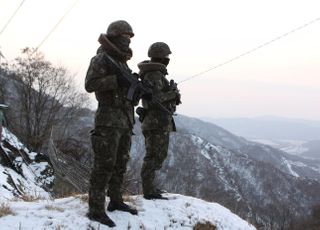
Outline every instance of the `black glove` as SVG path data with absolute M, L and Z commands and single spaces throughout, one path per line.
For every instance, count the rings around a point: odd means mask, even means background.
M 181 100 L 181 95 L 178 88 L 177 87 L 177 83 L 174 82 L 174 80 L 170 80 L 170 86 L 171 90 L 173 90 L 176 94 L 176 105 L 178 105 L 182 103 Z
M 181 99 L 181 94 L 178 92 L 176 92 L 176 105 L 182 104 Z
M 132 76 L 137 79 L 141 78 L 140 77 L 139 74 L 135 73 L 132 73 Z
M 144 119 L 146 114 L 146 109 L 143 108 L 143 107 L 139 107 L 136 109 L 136 113 L 137 113 L 139 117 L 139 121 L 142 122 L 143 122 Z

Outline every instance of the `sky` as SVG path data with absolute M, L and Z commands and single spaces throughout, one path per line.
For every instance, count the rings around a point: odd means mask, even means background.
M 131 1 L 127 0 L 106 1 L 102 0 L 25 0 L 16 15 L 0 35 L 0 50 L 9 62 L 19 55 L 23 47 L 37 47 L 67 11 L 73 8 L 39 48 L 51 62 L 57 65 L 63 65 L 75 74 L 77 84 L 80 90 L 84 92 L 84 79 L 91 58 L 95 53 L 99 45 L 97 39 L 100 33 L 105 33 L 109 24 L 116 20 L 127 20 L 131 25 L 135 34 L 131 42 L 133 57 L 128 63 L 133 71 L 138 72 L 137 63 L 147 59 L 147 48 L 154 42 L 160 41 L 168 43 L 172 51 L 171 60 L 168 69 L 168 79 L 174 79 L 178 84 L 182 97 L 182 103 L 176 112 L 187 116 L 216 118 L 227 117 L 252 117 L 269 115 L 282 117 L 320 120 L 320 2 L 316 0 L 232 0 L 218 1 L 214 0 L 182 1 L 164 0 L 160 1 L 148 0 Z M 18 0 L 0 0 L 0 28 L 1 30 L 22 1 Z M 315 19 L 319 19 L 302 29 L 290 34 L 238 59 L 216 68 L 219 65 L 276 38 Z M 91 94 L 92 108 L 96 107 L 95 97 Z M 187 80 L 191 77 L 212 68 L 213 70 Z

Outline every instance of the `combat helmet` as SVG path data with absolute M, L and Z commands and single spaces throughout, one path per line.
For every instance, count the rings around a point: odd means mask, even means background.
M 107 36 L 114 37 L 114 36 L 118 36 L 122 34 L 127 34 L 131 36 L 129 37 L 133 37 L 134 35 L 132 28 L 129 23 L 124 20 L 119 20 L 111 23 L 108 27 L 107 32 Z
M 170 54 L 172 53 L 169 47 L 166 43 L 162 42 L 155 42 L 149 47 L 148 52 L 148 57 L 155 58 L 165 58 Z

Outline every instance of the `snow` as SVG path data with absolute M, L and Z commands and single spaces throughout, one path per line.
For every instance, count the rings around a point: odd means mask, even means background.
M 25 148 L 23 144 L 19 141 L 17 137 L 10 132 L 5 128 L 3 128 L 2 131 L 2 139 L 8 141 L 9 143 L 9 144 L 18 149 L 23 149 Z
M 191 138 L 194 143 L 202 145 L 200 144 L 203 144 L 204 140 L 203 142 L 203 139 L 197 136 L 193 135 L 191 135 Z
M 46 168 L 49 164 L 46 162 L 33 162 L 29 164 L 26 163 L 21 155 L 14 158 L 12 162 L 19 170 L 17 171 L 5 166 L 0 165 L 0 201 L 16 198 L 23 196 L 36 197 L 50 198 L 50 194 L 44 190 L 41 186 L 45 184 L 49 184 L 53 182 L 54 176 L 48 177 L 41 174 Z M 38 153 L 30 152 L 18 139 L 18 138 L 5 128 L 2 129 L 3 140 L 7 141 L 11 146 L 19 151 L 23 150 L 32 159 L 34 159 L 34 156 Z M 1 142 L 1 147 L 5 152 L 8 156 L 11 152 L 10 149 L 4 147 Z
M 254 230 L 254 227 L 224 207 L 216 203 L 211 203 L 195 198 L 174 194 L 165 194 L 170 200 L 145 200 L 141 195 L 129 197 L 130 202 L 127 203 L 136 207 L 140 213 L 136 216 L 132 215 L 128 213 L 117 211 L 111 213 L 107 212 L 109 216 L 117 225 L 114 229 L 144 229 L 148 230 L 179 229 L 192 229 L 195 224 L 199 222 L 204 223 L 208 221 L 216 226 L 218 230 Z M 68 229 L 72 230 L 77 229 L 111 229 L 106 226 L 90 220 L 85 216 L 88 207 L 86 201 L 79 196 L 53 200 L 40 200 L 36 202 L 11 201 L 7 203 L 16 214 L 0 218 L 0 225 L 2 230 L 21 229 L 25 230 L 50 229 Z
M 2 132 L 2 140 L 6 140 L 11 146 L 19 150 L 21 150 L 25 152 L 31 160 L 34 160 L 37 154 L 39 153 L 29 151 L 26 146 L 22 143 L 20 141 L 14 134 L 10 132 L 7 128 L 3 127 Z M 3 145 L 2 147 L 4 148 Z
M 212 162 L 212 160 L 208 153 L 208 150 L 206 149 L 201 149 L 201 154 L 206 158 Z
M 292 170 L 290 162 L 286 159 L 287 158 L 282 157 L 282 160 L 284 164 L 288 169 L 291 175 L 295 177 L 300 177 L 296 172 Z
M 249 140 L 263 144 L 268 145 L 275 148 L 283 151 L 293 155 L 299 155 L 309 150 L 308 148 L 303 145 L 308 142 L 300 140 L 284 140 L 282 139 L 278 140 L 260 139 L 251 139 Z
M 28 196 L 37 197 L 49 198 L 50 197 L 49 193 L 40 187 L 39 183 L 35 181 L 35 178 L 27 168 L 23 168 L 23 176 L 11 169 L 0 165 L 0 201 L 16 198 L 19 192 L 20 193 Z M 8 183 L 8 179 L 11 179 L 17 186 L 16 188 L 12 186 L 12 185 Z M 25 167 L 25 165 L 22 166 Z
M 44 177 L 41 173 L 48 167 L 48 162 L 36 162 L 26 163 L 22 155 L 16 155 L 13 161 L 12 161 L 16 168 L 10 168 L 0 165 L 0 204 L 7 204 L 15 214 L 0 217 L 0 230 L 13 229 L 33 230 L 42 229 L 109 229 L 107 226 L 91 221 L 85 216 L 88 209 L 86 195 L 82 195 L 54 200 L 48 192 L 44 191 L 41 187 L 45 180 L 53 181 L 53 177 Z M 235 229 L 244 230 L 251 230 L 255 229 L 254 227 L 224 207 L 216 203 L 211 203 L 195 198 L 174 194 L 165 194 L 170 200 L 146 200 L 140 195 L 127 198 L 128 203 L 136 207 L 140 215 L 134 216 L 128 213 L 117 211 L 108 214 L 114 221 L 117 225 L 116 229 L 153 229 L 192 229 L 195 224 L 209 222 L 213 224 L 220 230 L 231 230 Z M 3 129 L 3 137 L 10 145 L 20 151 L 24 151 L 32 161 L 38 153 L 31 152 L 11 133 L 7 129 Z M 211 149 L 222 151 L 219 147 L 209 144 L 201 138 L 193 136 L 193 140 L 199 145 L 204 147 L 203 155 L 213 163 Z M 33 202 L 27 202 L 22 200 L 23 196 L 29 196 Z M 1 145 L 6 154 L 10 154 L 11 150 Z M 173 165 L 175 159 L 173 158 L 170 160 Z M 203 175 L 197 174 L 200 179 Z
M 230 161 L 231 152 L 227 150 L 220 146 L 211 144 L 212 143 L 207 142 L 201 138 L 193 135 L 191 135 L 191 138 L 195 144 L 199 146 L 201 155 L 205 157 L 205 158 L 210 161 L 211 166 L 221 167 L 216 164 L 219 164 L 219 160 L 216 159 L 219 158 L 223 161 L 225 161 L 225 165 L 227 165 L 234 171 L 241 170 L 238 166 L 231 162 Z M 239 193 L 229 181 L 221 168 L 220 168 L 219 172 L 217 175 L 217 177 L 221 182 L 224 186 L 225 191 L 233 191 L 235 195 L 237 201 L 241 200 L 243 198 L 242 197 Z M 261 183 L 257 183 L 254 179 L 255 178 L 251 173 L 251 172 L 246 169 L 245 169 L 240 172 L 242 173 L 243 177 L 247 178 L 250 182 L 256 186 L 260 186 Z M 197 179 L 202 179 L 203 175 L 197 175 Z
M 9 199 L 13 197 L 13 193 L 4 187 L 11 188 L 11 184 L 10 186 L 7 182 L 8 175 L 7 177 L 6 173 L 7 173 L 5 169 L 0 165 L 0 201 L 4 199 Z
M 317 172 L 318 173 L 320 173 L 320 166 L 318 167 L 312 167 L 305 164 L 303 162 L 295 161 L 286 160 L 287 163 L 291 165 L 289 166 L 294 166 L 304 168 L 302 167 L 308 168 Z
M 280 148 L 281 150 L 290 154 L 297 155 L 299 155 L 303 153 L 308 151 L 309 149 L 309 148 L 303 146 L 303 144 L 307 142 L 305 142 L 300 141 L 302 142 L 291 143 L 291 145 L 287 144 L 289 145 L 281 148 Z

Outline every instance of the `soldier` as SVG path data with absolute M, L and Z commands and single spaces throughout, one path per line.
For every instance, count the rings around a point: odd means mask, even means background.
M 160 194 L 164 192 L 155 186 L 154 183 L 155 175 L 155 171 L 160 169 L 165 158 L 166 160 L 168 148 L 170 131 L 176 131 L 175 124 L 172 116 L 176 109 L 176 105 L 180 104 L 180 94 L 173 80 L 169 82 L 166 78 L 167 72 L 167 68 L 166 68 L 170 61 L 169 56 L 171 53 L 169 46 L 165 43 L 161 42 L 156 42 L 149 47 L 148 54 L 151 60 L 144 61 L 138 64 L 140 71 L 139 75 L 143 83 L 152 88 L 152 97 L 162 104 L 166 109 L 162 108 L 158 103 L 155 103 L 151 100 L 142 99 L 143 110 L 139 107 L 136 112 L 141 116 L 139 118 L 142 123 L 142 131 L 145 138 L 146 153 L 141 171 L 142 183 L 144 198 L 149 199 L 167 199 Z
M 108 28 L 106 34 L 101 34 L 99 40 L 101 44 L 97 51 L 97 53 L 92 59 L 86 75 L 85 84 L 86 91 L 90 93 L 94 92 L 98 103 L 98 107 L 95 117 L 95 126 L 93 131 L 91 131 L 91 141 L 94 154 L 94 161 L 90 179 L 89 194 L 89 210 L 87 214 L 89 219 L 94 220 L 111 227 L 115 226 L 115 223 L 109 218 L 105 212 L 105 190 L 107 186 L 110 199 L 107 209 L 109 211 L 120 210 L 136 215 L 138 211 L 124 203 L 122 198 L 121 187 L 128 160 L 131 143 L 132 130 L 134 123 L 134 104 L 126 99 L 128 89 L 130 84 L 119 72 L 114 63 L 124 70 L 131 72 L 127 64 L 132 55 L 132 50 L 129 48 L 130 40 L 134 35 L 132 28 L 126 21 L 120 20 L 111 23 Z

